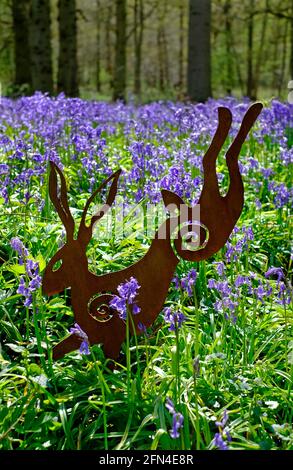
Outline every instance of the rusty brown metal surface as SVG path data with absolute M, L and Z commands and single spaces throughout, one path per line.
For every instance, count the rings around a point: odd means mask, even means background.
M 65 228 L 67 237 L 65 245 L 55 254 L 46 267 L 43 278 L 43 293 L 49 296 L 60 292 L 71 286 L 71 298 L 75 321 L 88 336 L 90 344 L 103 344 L 105 355 L 110 358 L 116 359 L 126 335 L 126 324 L 109 305 L 111 299 L 118 294 L 117 287 L 132 277 L 136 278 L 140 287 L 136 301 L 142 312 L 132 317 L 138 334 L 142 333 L 138 327 L 139 321 L 147 327 L 153 323 L 162 309 L 177 265 L 181 258 L 191 261 L 198 261 L 206 259 L 211 256 L 224 246 L 242 211 L 244 199 L 243 184 L 238 165 L 238 159 L 242 145 L 263 107 L 259 102 L 249 108 L 244 117 L 237 135 L 227 152 L 226 157 L 230 180 L 230 185 L 227 193 L 224 197 L 220 196 L 216 172 L 216 160 L 229 132 L 232 121 L 231 111 L 223 107 L 218 110 L 219 121 L 217 130 L 209 148 L 203 158 L 204 182 L 199 202 L 200 208 L 200 236 L 201 248 L 193 252 L 183 248 L 182 234 L 179 230 L 173 246 L 172 239 L 174 228 L 179 227 L 182 222 L 180 215 L 182 208 L 187 208 L 185 221 L 187 225 L 192 222 L 193 213 L 192 208 L 188 208 L 180 197 L 170 191 L 162 190 L 162 195 L 165 206 L 178 207 L 178 213 L 172 212 L 159 228 L 152 241 L 150 248 L 140 261 L 120 271 L 98 276 L 89 271 L 86 249 L 91 238 L 94 224 L 103 216 L 114 202 L 121 170 L 117 171 L 107 179 L 102 184 L 91 196 L 86 203 L 76 239 L 74 237 L 75 223 L 69 208 L 65 178 L 61 170 L 52 161 L 49 182 L 49 192 L 50 198 Z M 72 333 L 53 348 L 53 358 L 57 359 L 78 348 L 81 340 Z M 90 224 L 86 226 L 86 218 L 89 207 L 98 193 L 110 183 L 111 185 L 106 202 L 100 211 L 91 218 Z M 58 261 L 62 263 L 60 267 L 54 269 Z M 58 189 L 58 175 L 61 183 Z

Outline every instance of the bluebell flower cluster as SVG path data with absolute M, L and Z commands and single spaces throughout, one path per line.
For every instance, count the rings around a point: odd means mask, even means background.
M 169 331 L 175 331 L 181 327 L 183 323 L 186 319 L 185 315 L 181 312 L 180 311 L 176 311 L 174 306 L 170 306 L 172 307 L 165 307 L 163 310 L 164 318 L 166 322 L 170 325 L 169 327 Z
M 20 239 L 16 237 L 13 237 L 10 242 L 13 249 L 18 252 L 19 258 L 19 264 L 25 266 L 26 275 L 21 275 L 19 285 L 16 293 L 23 295 L 25 297 L 24 304 L 25 307 L 31 307 L 33 300 L 33 294 L 36 290 L 40 288 L 42 280 L 39 271 L 39 264 L 30 258 L 29 257 L 29 253 L 28 251 Z
M 185 277 L 181 278 L 181 287 L 190 297 L 193 296 L 194 292 L 195 282 L 196 284 L 197 273 L 195 269 L 193 267 Z
M 214 265 L 216 269 L 219 279 L 210 278 L 208 281 L 208 288 L 212 289 L 219 297 L 214 303 L 214 307 L 217 312 L 223 314 L 225 318 L 233 323 L 237 322 L 237 309 L 242 295 L 252 296 L 263 305 L 267 298 L 276 294 L 278 303 L 285 305 L 290 304 L 291 300 L 292 290 L 289 280 L 285 282 L 285 276 L 282 268 L 271 267 L 264 275 L 265 279 L 273 277 L 277 279 L 276 289 L 266 280 L 258 279 L 255 273 L 250 272 L 248 275 L 244 274 L 237 274 L 232 285 L 227 279 L 226 268 L 224 262 L 215 262 Z
M 278 267 L 271 267 L 266 271 L 265 276 L 268 279 L 272 277 L 276 277 L 277 283 L 277 291 L 278 303 L 284 306 L 288 305 L 291 303 L 292 299 L 292 287 L 289 281 L 290 280 L 286 281 L 284 272 L 282 268 Z
M 14 195 L 22 204 L 36 203 L 41 210 L 44 203 L 38 188 L 46 182 L 47 164 L 49 158 L 63 168 L 58 151 L 60 147 L 71 159 L 77 168 L 76 179 L 71 182 L 73 190 L 81 188 L 90 192 L 97 183 L 97 175 L 110 173 L 110 167 L 120 166 L 121 150 L 110 142 L 112 135 L 125 137 L 127 142 L 125 150 L 131 162 L 121 179 L 120 192 L 134 202 L 146 197 L 152 202 L 160 202 L 160 188 L 172 190 L 193 204 L 197 201 L 202 186 L 202 151 L 208 144 L 217 127 L 217 107 L 223 105 L 231 109 L 233 116 L 232 135 L 237 130 L 249 101 L 239 102 L 233 98 L 210 100 L 206 104 L 162 103 L 152 103 L 137 107 L 133 104 L 95 102 L 67 98 L 62 94 L 53 98 L 41 93 L 15 100 L 1 98 L 1 112 L 0 145 L 5 158 L 0 165 L 0 195 L 8 205 Z M 292 122 L 290 105 L 273 100 L 269 108 L 264 109 L 252 132 L 259 143 L 265 145 L 265 139 L 268 135 L 272 141 L 278 143 L 277 157 L 282 165 L 288 165 L 292 160 L 292 154 L 285 129 L 291 126 Z M 241 165 L 242 174 L 249 176 L 249 185 L 255 180 L 256 198 L 263 204 L 261 177 L 268 182 L 270 202 L 280 208 L 289 202 L 292 192 L 285 182 L 279 183 L 274 180 L 276 176 L 270 168 L 261 167 L 252 153 Z M 226 177 L 220 171 L 218 176 L 219 182 Z M 200 148 L 196 149 L 194 144 L 199 144 Z
M 231 263 L 232 262 L 238 260 L 242 253 L 246 251 L 250 242 L 254 239 L 254 236 L 252 227 L 244 227 L 240 230 L 238 227 L 234 227 L 233 234 L 236 235 L 236 242 L 237 243 L 233 244 L 229 240 L 226 244 L 226 252 L 225 254 L 227 262 Z
M 119 285 L 117 289 L 119 295 L 114 296 L 110 303 L 111 307 L 119 312 L 119 317 L 125 321 L 127 317 L 127 309 L 129 308 L 132 314 L 136 315 L 140 313 L 141 309 L 140 308 L 135 301 L 138 294 L 140 287 L 137 280 L 133 277 L 129 278 L 131 279 L 124 283 Z

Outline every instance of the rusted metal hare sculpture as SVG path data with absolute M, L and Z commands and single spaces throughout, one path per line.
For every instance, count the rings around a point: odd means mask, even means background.
M 115 199 L 120 169 L 103 182 L 88 200 L 85 206 L 76 238 L 74 238 L 75 223 L 68 204 L 66 182 L 62 172 L 52 161 L 49 182 L 49 195 L 66 230 L 67 240 L 64 246 L 55 254 L 46 267 L 43 279 L 43 293 L 50 296 L 71 287 L 71 299 L 75 320 L 86 333 L 91 344 L 99 343 L 103 344 L 105 355 L 110 358 L 116 359 L 126 335 L 125 322 L 119 317 L 118 313 L 109 306 L 110 301 L 117 292 L 118 285 L 133 277 L 137 279 L 140 287 L 136 301 L 142 312 L 132 317 L 138 334 L 141 332 L 138 327 L 140 321 L 147 327 L 153 323 L 163 307 L 173 275 L 180 258 L 191 261 L 199 261 L 210 257 L 224 246 L 242 211 L 244 200 L 244 189 L 238 165 L 238 157 L 243 143 L 262 109 L 261 103 L 255 103 L 249 108 L 244 117 L 238 133 L 225 155 L 230 178 L 230 185 L 227 193 L 223 198 L 220 194 L 216 172 L 216 160 L 229 132 L 233 118 L 229 109 L 222 107 L 218 109 L 218 127 L 209 148 L 203 158 L 204 180 L 202 192 L 198 203 L 200 207 L 200 249 L 188 251 L 188 237 L 183 238 L 179 228 L 183 221 L 188 225 L 188 231 L 193 224 L 192 211 L 178 195 L 166 190 L 161 191 L 164 203 L 167 208 L 171 206 L 179 210 L 171 210 L 170 215 L 158 229 L 147 252 L 143 258 L 133 265 L 120 271 L 98 276 L 89 271 L 86 249 L 92 235 L 94 224 L 104 215 Z M 71 334 L 53 348 L 53 359 L 59 359 L 67 353 L 79 348 L 81 340 L 75 335 Z M 89 207 L 98 193 L 110 183 L 112 182 L 105 206 L 91 218 L 90 224 L 86 226 L 86 218 Z M 178 227 L 178 235 L 172 244 L 172 235 L 174 227 Z M 60 195 L 58 189 L 58 174 L 61 182 Z M 54 269 L 58 261 L 63 263 L 58 269 Z M 182 222 L 182 212 L 185 218 Z

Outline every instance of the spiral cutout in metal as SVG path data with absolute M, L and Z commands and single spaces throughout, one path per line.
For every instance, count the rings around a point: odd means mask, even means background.
M 111 294 L 99 294 L 91 298 L 88 303 L 88 312 L 90 316 L 99 322 L 106 322 L 110 321 L 114 314 L 115 310 L 111 308 L 109 304 L 111 300 L 115 297 Z

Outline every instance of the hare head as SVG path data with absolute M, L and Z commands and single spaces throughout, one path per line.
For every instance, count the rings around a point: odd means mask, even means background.
M 175 228 L 179 228 L 174 244 L 178 257 L 190 261 L 200 261 L 210 257 L 225 245 L 242 211 L 244 200 L 244 188 L 238 164 L 238 159 L 242 145 L 263 107 L 261 103 L 255 103 L 249 108 L 244 117 L 238 132 L 226 154 L 226 161 L 229 173 L 230 185 L 225 197 L 220 194 L 216 171 L 216 160 L 228 135 L 232 122 L 232 114 L 228 108 L 220 107 L 218 111 L 218 128 L 208 149 L 203 158 L 204 182 L 202 192 L 196 206 L 198 210 L 193 207 L 188 207 L 179 196 L 170 191 L 163 190 L 162 195 L 165 205 L 170 213 L 171 220 L 173 219 Z
M 66 233 L 66 242 L 57 252 L 49 262 L 45 270 L 43 280 L 43 293 L 49 296 L 60 292 L 66 288 L 79 283 L 81 278 L 87 270 L 88 266 L 88 261 L 86 255 L 86 249 L 92 235 L 94 224 L 104 216 L 111 206 L 116 196 L 118 179 L 121 173 L 121 169 L 117 171 L 104 181 L 94 193 L 88 199 L 84 208 L 77 236 L 74 239 L 75 223 L 68 204 L 67 190 L 65 178 L 62 172 L 55 163 L 50 162 L 51 169 L 49 180 L 49 196 L 64 226 Z M 86 225 L 86 218 L 88 210 L 95 197 L 112 179 L 113 181 L 106 202 L 102 207 L 91 219 L 89 225 Z M 58 191 L 58 174 L 61 182 L 60 191 Z

